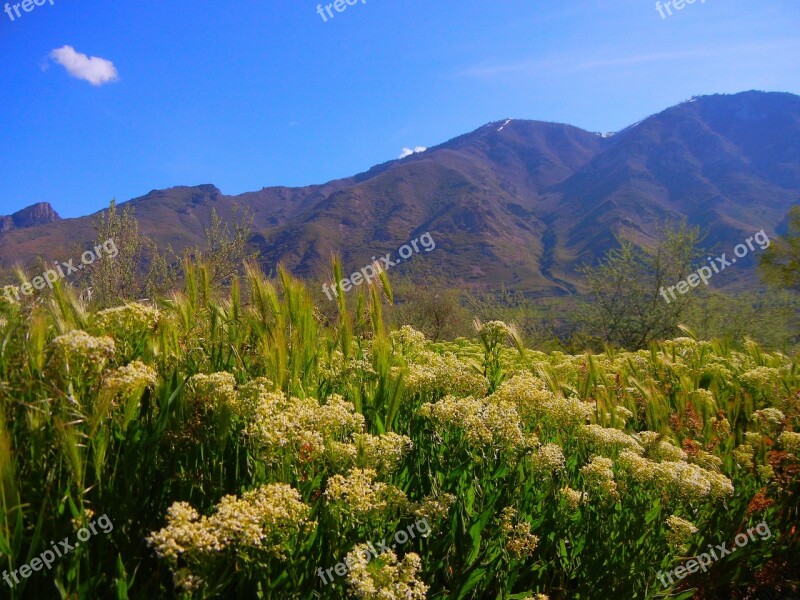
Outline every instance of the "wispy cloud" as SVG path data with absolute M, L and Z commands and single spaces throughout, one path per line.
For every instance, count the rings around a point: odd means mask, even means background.
M 412 150 L 411 148 L 404 147 L 401 154 L 398 158 L 402 159 L 413 154 L 423 152 L 427 150 L 427 147 L 417 146 Z
M 84 80 L 95 86 L 100 86 L 118 80 L 119 76 L 117 70 L 111 61 L 97 57 L 92 57 L 76 51 L 72 46 L 66 45 L 60 48 L 53 50 L 50 54 L 51 59 L 64 67 L 70 75 L 78 79 Z
M 659 62 L 682 60 L 707 56 L 728 55 L 733 50 L 729 47 L 724 48 L 700 48 L 670 52 L 658 52 L 646 54 L 628 54 L 620 56 L 604 56 L 604 52 L 600 50 L 590 52 L 588 55 L 593 57 L 588 59 L 584 56 L 574 56 L 559 58 L 543 58 L 501 63 L 483 63 L 457 72 L 455 76 L 488 79 L 505 75 L 534 75 L 556 69 L 561 72 L 580 71 L 587 69 L 640 65 Z

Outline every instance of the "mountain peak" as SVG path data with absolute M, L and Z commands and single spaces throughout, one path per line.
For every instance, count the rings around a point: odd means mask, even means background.
M 48 202 L 40 202 L 27 207 L 9 216 L 0 216 L 0 233 L 14 229 L 19 229 L 43 225 L 61 220 L 61 218 L 58 214 Z

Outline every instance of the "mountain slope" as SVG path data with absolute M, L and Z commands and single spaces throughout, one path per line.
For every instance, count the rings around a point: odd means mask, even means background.
M 224 219 L 233 218 L 238 206 L 254 213 L 252 243 L 267 270 L 282 262 L 299 275 L 325 274 L 332 251 L 342 254 L 346 271 L 359 268 L 375 257 L 395 250 L 407 240 L 430 230 L 437 243 L 437 251 L 423 258 L 444 270 L 454 283 L 492 287 L 502 284 L 538 294 L 562 294 L 582 287 L 574 268 L 581 262 L 594 260 L 614 243 L 614 233 L 648 244 L 659 221 L 684 218 L 710 232 L 706 244 L 727 251 L 762 228 L 771 235 L 791 205 L 800 202 L 800 97 L 779 93 L 746 92 L 741 94 L 699 97 L 652 116 L 615 135 L 605 137 L 563 124 L 503 119 L 409 157 L 385 163 L 352 177 L 303 188 L 275 187 L 228 197 L 212 185 L 170 188 L 132 200 L 142 232 L 177 249 L 200 243 L 213 206 Z M 39 254 L 55 260 L 73 244 L 92 240 L 91 216 L 0 233 L 0 261 L 29 260 Z M 753 269 L 738 268 L 721 284 L 746 284 L 753 279 Z

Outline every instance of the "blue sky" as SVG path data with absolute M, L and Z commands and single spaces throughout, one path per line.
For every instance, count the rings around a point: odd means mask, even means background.
M 0 147 L 3 169 L 0 178 L 0 214 L 9 214 L 37 201 L 50 201 L 63 217 L 80 216 L 103 208 L 113 198 L 123 201 L 163 187 L 212 183 L 230 195 L 274 185 L 299 186 L 348 176 L 399 156 L 404 147 L 431 146 L 495 120 L 510 117 L 565 122 L 593 131 L 614 131 L 694 95 L 755 89 L 800 93 L 800 3 L 795 0 L 698 0 L 663 20 L 651 0 L 540 1 L 536 0 L 365 0 L 323 22 L 312 0 L 263 0 L 170 2 L 146 0 L 125 3 L 91 0 L 50 0 L 13 20 L 0 11 Z M 51 54 L 62 47 L 107 61 L 90 64 L 88 71 L 118 77 L 100 86 L 72 76 Z

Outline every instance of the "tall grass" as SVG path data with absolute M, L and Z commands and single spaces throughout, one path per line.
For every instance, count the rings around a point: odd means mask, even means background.
M 798 564 L 798 450 L 794 440 L 800 424 L 800 370 L 796 362 L 746 341 L 741 348 L 687 337 L 652 345 L 649 351 L 575 355 L 525 350 L 514 328 L 498 322 L 476 323 L 476 339 L 434 344 L 409 328 L 388 332 L 382 312 L 393 295 L 386 277 L 349 296 L 339 289 L 335 322 L 322 320 L 305 285 L 280 267 L 272 280 L 250 263 L 224 294 L 212 286 L 208 265 L 186 261 L 184 289 L 169 298 L 97 312 L 70 290 L 57 285 L 50 299 L 22 306 L 0 299 L 0 545 L 2 568 L 11 572 L 104 513 L 115 523 L 111 533 L 95 535 L 52 566 L 11 587 L 0 580 L 3 598 L 179 597 L 306 598 L 368 597 L 345 575 L 324 586 L 317 570 L 335 566 L 359 543 L 380 541 L 425 515 L 434 531 L 396 548 L 397 555 L 418 554 L 422 565 L 409 575 L 427 584 L 429 598 L 570 598 L 753 597 L 767 589 L 788 591 L 797 581 L 786 566 Z M 655 576 L 714 543 L 722 543 L 763 519 L 775 534 L 666 591 Z M 244 537 L 247 492 L 278 493 L 277 483 L 295 488 L 312 524 L 295 531 L 262 500 L 259 525 L 272 536 L 254 544 Z M 176 561 L 158 556 L 151 536 L 168 525 L 167 514 L 179 502 L 187 503 L 216 527 L 204 534 L 228 532 L 217 552 L 200 544 L 201 521 L 185 524 Z M 627 466 L 624 449 L 635 448 L 653 469 L 700 467 L 702 476 L 731 481 L 732 494 L 702 494 L 685 482 L 651 480 Z M 678 547 L 667 542 L 671 514 L 691 521 L 699 530 Z M 401 597 L 395 572 L 382 568 L 384 597 Z M 597 455 L 612 460 L 613 479 L 602 479 L 590 465 Z M 360 479 L 358 468 L 374 469 L 376 480 Z M 334 280 L 341 280 L 341 262 L 333 260 Z M 239 513 L 224 512 L 235 497 Z M 360 506 L 374 492 L 374 505 Z

